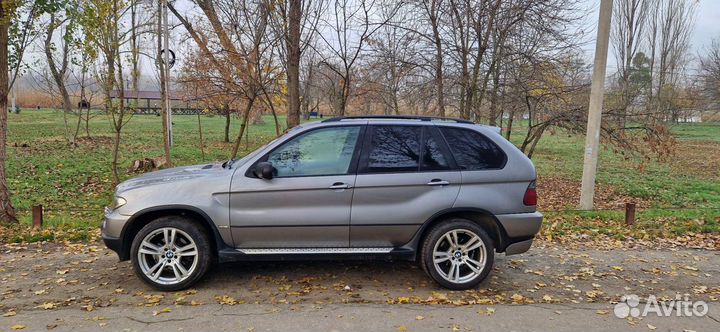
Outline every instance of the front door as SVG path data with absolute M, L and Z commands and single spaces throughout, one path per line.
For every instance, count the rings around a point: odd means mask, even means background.
M 350 246 L 355 247 L 396 247 L 406 244 L 425 221 L 438 212 L 452 207 L 459 191 L 461 179 L 460 174 L 438 130 L 432 125 L 383 125 L 368 125 L 360 160 L 352 206 L 350 234 Z
M 350 213 L 358 154 L 356 148 L 364 126 L 338 126 L 319 128 L 300 134 L 274 149 L 258 161 L 269 161 L 277 170 L 277 174 L 270 180 L 259 179 L 250 173 L 236 174 L 231 185 L 230 206 L 230 218 L 233 240 L 237 248 L 290 248 L 349 247 Z

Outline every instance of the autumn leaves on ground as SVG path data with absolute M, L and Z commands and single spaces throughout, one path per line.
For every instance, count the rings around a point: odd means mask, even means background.
M 121 329 L 158 321 L 184 321 L 190 308 L 203 308 L 199 312 L 246 304 L 260 304 L 266 314 L 345 304 L 448 306 L 471 306 L 478 316 L 491 316 L 504 305 L 593 305 L 592 316 L 612 315 L 611 304 L 625 294 L 651 295 L 671 299 L 677 294 L 690 294 L 694 300 L 716 301 L 720 293 L 720 258 L 715 250 L 720 249 L 720 137 L 720 124 L 682 124 L 673 128 L 679 139 L 673 156 L 662 162 L 624 155 L 607 147 L 601 154 L 595 212 L 576 211 L 582 165 L 583 138 L 557 131 L 542 138 L 533 158 L 538 170 L 539 208 L 547 216 L 539 240 L 529 253 L 514 257 L 499 255 L 492 276 L 476 290 L 452 293 L 435 286 L 414 263 L 364 262 L 312 262 L 231 264 L 216 267 L 196 289 L 174 293 L 153 292 L 135 277 L 128 262 L 118 263 L 115 255 L 100 244 L 98 230 L 102 215 L 102 207 L 110 202 L 113 189 L 110 173 L 110 124 L 102 114 L 91 120 L 90 137 L 79 140 L 76 147 L 67 146 L 62 136 L 62 113 L 50 111 L 30 111 L 9 115 L 8 181 L 21 222 L 19 226 L 0 228 L 0 313 L 0 330 L 15 328 L 44 329 L 84 327 Z M 203 139 L 200 143 L 196 116 L 175 117 L 175 143 L 173 154 L 175 164 L 184 165 L 223 160 L 228 156 L 233 143 L 224 143 L 224 118 L 202 116 Z M 162 156 L 161 122 L 158 117 L 137 115 L 125 129 L 120 164 L 128 168 L 133 160 Z M 250 126 L 249 141 L 241 143 L 242 155 L 274 138 L 274 122 L 268 118 L 265 123 Z M 424 322 L 428 328 L 474 329 L 460 322 L 434 321 L 431 313 L 420 309 L 410 322 L 392 323 L 400 330 Z M 41 203 L 46 209 L 44 229 L 34 231 L 30 226 L 30 207 Z M 637 223 L 631 227 L 624 226 L 622 206 L 627 202 L 638 203 Z M 513 133 L 513 142 L 523 134 L 521 126 Z M 647 325 L 629 319 L 627 327 Z M 253 330 L 260 326 L 240 325 L 235 328 Z M 330 319 L 352 319 L 344 314 Z M 128 171 L 125 178 L 137 175 Z

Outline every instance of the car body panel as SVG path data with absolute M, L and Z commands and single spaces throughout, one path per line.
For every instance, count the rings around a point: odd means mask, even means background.
M 224 168 L 219 164 L 205 164 L 172 168 L 146 174 L 121 183 L 117 188 L 116 196 L 124 198 L 128 203 L 110 212 L 110 217 L 106 219 L 106 226 L 103 230 L 107 236 L 118 237 L 123 234 L 117 232 L 125 229 L 127 225 L 119 226 L 120 223 L 125 223 L 133 217 L 150 210 L 158 210 L 165 206 L 169 209 L 177 209 L 185 206 L 193 210 L 198 210 L 206 214 L 218 230 L 222 240 L 226 244 L 233 244 L 232 237 L 229 228 L 230 223 L 228 217 L 230 181 L 234 170 Z M 116 216 L 128 217 L 120 220 Z
M 350 230 L 350 244 L 357 247 L 374 246 L 400 246 L 408 242 L 422 224 L 438 211 L 451 207 L 460 189 L 460 174 L 456 170 L 447 172 L 398 173 L 392 174 L 358 174 L 356 182 L 355 191 L 352 203 L 352 212 Z M 449 185 L 441 185 L 435 186 L 427 185 L 434 179 L 448 181 Z
M 236 173 L 230 197 L 230 222 L 235 248 L 317 247 L 347 247 L 349 230 L 351 203 L 355 181 L 355 175 L 349 175 L 276 178 L 269 180 L 247 177 L 243 174 Z M 328 189 L 337 182 L 349 184 L 350 189 Z

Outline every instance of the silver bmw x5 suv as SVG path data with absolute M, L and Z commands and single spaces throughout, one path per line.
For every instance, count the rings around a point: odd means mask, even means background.
M 491 271 L 495 253 L 518 254 L 527 251 L 541 226 L 542 215 L 536 211 L 535 170 L 531 161 L 494 128 L 460 120 L 423 117 L 344 117 L 302 125 L 243 158 L 222 163 L 172 168 L 142 175 L 118 185 L 113 204 L 106 209 L 102 230 L 103 241 L 123 260 L 131 259 L 136 275 L 155 289 L 170 291 L 186 288 L 200 280 L 214 262 L 258 260 L 376 258 L 418 261 L 426 273 L 439 284 L 450 289 L 467 289 L 480 283 Z

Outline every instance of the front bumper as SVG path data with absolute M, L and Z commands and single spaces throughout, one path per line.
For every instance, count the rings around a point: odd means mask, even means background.
M 105 208 L 105 216 L 101 228 L 101 234 L 103 241 L 108 248 L 116 252 L 120 260 L 125 260 L 129 259 L 127 252 L 124 247 L 124 242 L 122 236 L 122 232 L 129 218 L 130 217 L 121 215 L 115 211 Z

